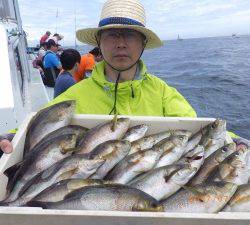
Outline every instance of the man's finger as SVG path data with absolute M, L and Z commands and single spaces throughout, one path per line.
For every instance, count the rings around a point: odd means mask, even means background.
M 13 147 L 11 142 L 6 139 L 2 140 L 0 142 L 0 148 L 4 153 L 8 153 L 7 154 L 12 152 L 13 151 Z

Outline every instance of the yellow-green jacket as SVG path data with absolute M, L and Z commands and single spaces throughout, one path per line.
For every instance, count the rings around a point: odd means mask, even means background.
M 139 80 L 127 81 L 119 84 L 117 94 L 117 102 L 116 106 L 118 115 L 153 116 L 187 117 L 196 117 L 196 114 L 194 110 L 181 94 L 175 89 L 169 86 L 162 80 L 148 73 L 145 64 L 141 61 L 139 61 L 140 67 L 141 79 Z M 112 109 L 114 104 L 115 84 L 106 80 L 105 78 L 104 71 L 105 62 L 100 62 L 95 67 L 90 78 L 81 81 L 70 88 L 49 103 L 49 105 L 66 100 L 76 100 L 76 114 L 109 114 Z

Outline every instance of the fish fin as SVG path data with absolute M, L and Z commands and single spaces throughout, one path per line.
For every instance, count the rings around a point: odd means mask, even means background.
M 204 194 L 202 191 L 198 190 L 194 187 L 183 185 L 182 188 L 194 194 L 195 195 L 200 195 L 200 196 Z
M 77 147 L 73 148 L 62 149 L 59 151 L 63 154 L 66 154 L 72 152 L 70 153 L 75 153 L 81 150 L 79 147 Z
M 74 169 L 67 171 L 63 173 L 59 176 L 59 180 L 63 180 L 71 178 L 76 172 L 77 172 L 78 168 L 74 168 Z
M 4 206 L 2 207 L 7 206 L 9 205 L 9 202 L 0 202 L 0 206 Z
M 26 205 L 23 206 L 34 207 L 40 207 L 44 209 L 48 209 L 47 208 L 50 203 L 48 202 L 33 201 L 29 201 L 31 202 L 27 202 Z
M 164 179 L 166 183 L 167 183 L 172 176 L 181 169 L 179 168 L 173 171 L 168 175 L 164 176 Z
M 117 118 L 118 114 L 115 114 L 111 122 L 112 123 L 111 128 L 112 132 L 114 132 L 116 130 L 117 126 Z
M 14 165 L 5 170 L 4 175 L 6 175 L 9 179 L 15 176 L 15 175 L 18 170 L 23 164 L 24 161 L 21 161 L 21 162 Z
M 22 196 L 29 188 L 32 184 L 37 183 L 37 180 L 38 182 L 41 178 L 41 176 L 42 172 L 40 173 L 34 177 L 32 178 L 23 186 L 18 194 L 18 198 Z

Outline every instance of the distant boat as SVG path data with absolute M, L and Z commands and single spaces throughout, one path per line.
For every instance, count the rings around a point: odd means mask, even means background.
M 232 38 L 241 38 L 235 34 L 232 34 Z
M 178 37 L 177 40 L 179 41 L 183 41 L 182 37 L 181 39 L 178 33 Z

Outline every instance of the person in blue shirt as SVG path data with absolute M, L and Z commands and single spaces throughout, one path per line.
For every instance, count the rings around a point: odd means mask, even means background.
M 55 81 L 62 68 L 60 60 L 56 53 L 57 53 L 58 49 L 58 45 L 59 46 L 54 40 L 50 39 L 47 43 L 47 51 L 45 55 L 43 60 L 44 70 L 45 79 L 44 80 L 44 84 L 48 86 L 49 87 L 54 87 L 55 85 Z
M 74 85 L 76 82 L 73 77 L 74 74 L 77 70 L 79 64 L 81 60 L 81 56 L 79 52 L 77 50 L 73 49 L 67 49 L 63 51 L 60 57 L 61 64 L 62 66 L 63 72 L 57 77 L 54 89 L 54 97 L 56 97 L 65 91 L 70 87 Z

